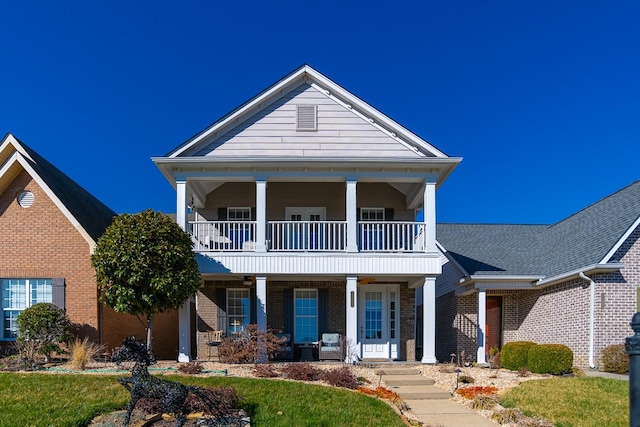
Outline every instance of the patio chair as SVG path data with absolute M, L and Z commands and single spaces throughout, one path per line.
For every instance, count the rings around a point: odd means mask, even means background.
M 215 330 L 211 331 L 208 331 L 207 339 L 205 343 L 208 347 L 208 359 L 211 359 L 211 351 L 212 347 L 218 347 L 221 345 L 222 341 L 223 331 L 221 330 Z M 218 360 L 220 360 L 219 347 L 217 353 L 218 357 Z
M 322 338 L 319 342 L 319 360 L 344 360 L 342 345 L 341 335 L 337 333 L 323 333 Z

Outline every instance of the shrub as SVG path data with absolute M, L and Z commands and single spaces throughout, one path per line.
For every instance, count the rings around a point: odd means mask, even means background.
M 493 395 L 488 395 L 482 394 L 476 396 L 471 403 L 472 409 L 480 410 L 484 410 L 491 409 L 497 405 L 498 401 L 497 396 Z
M 88 364 L 90 362 L 103 351 L 104 347 L 101 345 L 91 341 L 86 337 L 82 340 L 76 337 L 75 341 L 70 344 L 69 349 L 71 359 L 70 362 L 71 368 L 77 370 L 84 370 Z
M 60 345 L 69 341 L 71 337 L 70 332 L 71 328 L 71 324 L 64 310 L 51 303 L 38 303 L 22 311 L 17 317 L 18 341 L 29 342 L 35 345 L 35 352 L 43 355 L 48 359 L 53 352 L 64 353 Z
M 563 374 L 571 373 L 573 364 L 573 352 L 567 346 L 560 344 L 543 344 L 533 346 L 529 351 L 528 362 L 528 366 L 532 373 L 559 375 Z
M 313 366 L 306 362 L 298 362 L 294 363 L 289 363 L 282 371 L 284 375 L 285 373 L 287 378 L 295 380 L 310 381 L 316 381 L 320 379 L 321 375 L 321 371 Z
M 490 365 L 490 368 L 495 369 L 499 368 L 501 365 L 501 358 L 500 349 L 495 346 L 489 349 L 489 354 L 488 361 Z
M 516 427 L 554 427 L 554 424 L 543 418 L 539 417 L 531 417 L 525 416 L 516 423 Z
M 351 371 L 347 366 L 344 366 L 339 368 L 324 371 L 322 375 L 322 379 L 329 384 L 336 387 L 341 387 L 351 389 L 356 389 L 359 385 L 357 380 Z
M 625 344 L 615 344 L 605 347 L 602 351 L 601 357 L 603 369 L 606 372 L 616 373 L 621 374 L 629 372 L 629 357 L 625 352 Z
M 219 348 L 219 353 L 221 362 L 228 363 L 258 363 L 273 359 L 278 354 L 283 353 L 284 340 L 276 336 L 270 332 L 265 332 L 259 329 L 254 323 L 246 327 L 245 330 L 236 335 L 224 338 Z
M 363 387 L 358 387 L 357 391 L 364 394 L 372 396 L 376 396 L 382 399 L 388 400 L 392 402 L 400 402 L 401 400 L 398 394 L 384 387 L 378 387 L 374 389 Z
M 465 384 L 471 384 L 475 382 L 475 380 L 473 377 L 465 375 L 461 375 L 459 378 L 459 382 Z
M 178 372 L 185 374 L 199 374 L 203 372 L 203 367 L 201 363 L 196 361 L 191 361 L 193 362 L 184 363 L 180 364 L 178 368 Z
M 494 395 L 498 392 L 498 388 L 494 386 L 471 386 L 457 389 L 455 393 L 462 397 L 468 399 L 475 399 L 479 395 Z
M 530 348 L 536 344 L 534 342 L 526 341 L 514 341 L 516 342 L 511 342 L 504 345 L 500 353 L 500 362 L 502 367 L 509 370 L 516 371 L 521 368 L 528 368 L 528 353 Z
M 280 373 L 276 370 L 272 364 L 256 364 L 254 367 L 254 373 L 256 377 L 265 378 L 275 378 L 280 376 Z
M 516 408 L 508 408 L 503 410 L 497 411 L 492 415 L 492 420 L 493 420 L 500 424 L 510 424 L 520 422 L 518 421 L 525 417 L 521 410 Z
M 518 377 L 526 377 L 530 376 L 531 373 L 527 368 L 523 367 L 518 369 Z

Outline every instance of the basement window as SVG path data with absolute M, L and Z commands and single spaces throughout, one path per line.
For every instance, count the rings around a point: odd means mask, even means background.
M 296 131 L 317 131 L 317 105 L 296 105 Z

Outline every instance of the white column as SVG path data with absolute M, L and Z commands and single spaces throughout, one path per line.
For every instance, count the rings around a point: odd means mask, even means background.
M 358 305 L 357 282 L 357 276 L 347 276 L 346 281 L 346 341 L 349 346 L 346 353 L 347 355 L 347 363 L 353 362 L 356 356 L 360 357 L 360 353 L 358 339 Z
M 256 276 L 256 305 L 257 303 L 256 312 L 256 318 L 258 329 L 262 331 L 267 331 L 267 295 L 266 276 Z
M 178 310 L 179 336 L 179 349 L 178 362 L 191 362 L 191 337 L 190 324 L 191 314 L 190 305 L 191 303 L 189 298 Z
M 178 322 L 179 332 L 178 340 L 179 349 L 178 362 L 190 362 L 191 358 L 191 346 L 190 313 L 190 300 L 188 300 L 179 308 L 178 315 Z M 176 183 L 176 221 L 183 230 L 187 230 L 187 201 L 186 180 L 177 180 Z
M 477 330 L 477 365 L 482 366 L 487 366 L 486 357 L 486 289 L 478 289 L 477 293 L 478 297 L 477 304 L 478 304 L 477 311 L 477 317 L 478 321 Z
M 266 185 L 266 180 L 257 180 L 256 185 L 256 252 L 266 252 Z
M 347 232 L 347 243 L 346 252 L 358 252 L 357 239 L 357 198 L 356 191 L 357 181 L 354 179 L 350 179 L 346 181 L 346 210 Z
M 434 364 L 438 361 L 435 356 L 435 332 L 436 326 L 435 303 L 435 277 L 425 277 L 423 288 L 423 355 L 421 363 Z
M 187 184 L 186 180 L 176 180 L 176 192 L 177 196 L 176 203 L 176 221 L 183 230 L 187 230 L 187 192 L 186 190 Z
M 426 181 L 424 190 L 423 213 L 426 232 L 425 252 L 437 252 L 436 243 L 436 196 L 435 198 L 436 187 L 435 183 L 427 182 Z

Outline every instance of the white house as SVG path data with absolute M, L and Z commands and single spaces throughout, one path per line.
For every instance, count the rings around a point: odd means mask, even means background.
M 435 280 L 441 272 L 440 252 L 436 246 L 436 190 L 462 159 L 450 157 L 310 67 L 303 65 L 164 156 L 152 159 L 176 190 L 177 222 L 192 234 L 204 282 L 194 304 L 187 304 L 180 310 L 180 360 L 189 360 L 203 351 L 207 331 L 221 329 L 230 334 L 253 322 L 261 328 L 289 333 L 296 348 L 317 341 L 323 332 L 337 332 L 345 336 L 359 359 L 414 360 L 416 340 L 422 343 L 422 363 L 435 363 Z M 416 337 L 415 292 L 420 288 L 424 299 L 422 336 Z M 416 211 L 424 209 L 424 220 L 416 221 Z M 192 308 L 196 311 L 195 331 L 192 325 Z

